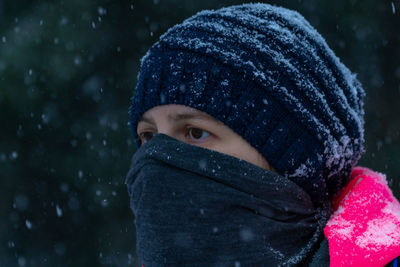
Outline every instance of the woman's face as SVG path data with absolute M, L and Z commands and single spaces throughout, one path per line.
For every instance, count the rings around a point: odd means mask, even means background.
M 137 132 L 142 144 L 150 140 L 155 133 L 162 133 L 181 141 L 189 144 L 198 146 L 227 154 L 247 161 L 262 168 L 269 170 L 274 170 L 262 155 L 243 138 L 221 122 L 206 113 L 187 106 L 174 104 L 169 104 L 155 107 L 145 112 L 138 124 Z

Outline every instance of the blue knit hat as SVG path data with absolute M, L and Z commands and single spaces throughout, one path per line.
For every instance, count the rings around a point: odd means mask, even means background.
M 213 10 L 204 10 L 169 29 L 149 50 L 142 59 L 137 85 L 130 109 L 130 121 L 137 148 L 140 144 L 136 132 L 137 124 L 143 113 L 155 106 L 169 104 L 181 104 L 206 112 L 229 127 L 256 148 L 279 173 L 289 178 L 304 188 L 314 200 L 330 198 L 348 181 L 349 174 L 364 151 L 363 88 L 354 75 L 337 58 L 321 36 L 299 13 L 283 8 L 260 3 L 250 3 Z

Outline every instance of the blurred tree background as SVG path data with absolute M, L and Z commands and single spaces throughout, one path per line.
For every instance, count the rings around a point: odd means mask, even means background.
M 0 173 L 1 183 L 0 206 L 0 266 L 137 266 L 135 247 L 135 230 L 124 181 L 134 149 L 128 122 L 128 109 L 139 69 L 140 59 L 151 45 L 170 27 L 203 9 L 213 9 L 249 1 L 140 0 L 136 1 L 84 0 L 55 1 L 45 0 L 0 0 Z M 350 0 L 346 1 L 290 0 L 267 2 L 297 10 L 325 37 L 329 45 L 350 69 L 357 73 L 367 92 L 365 102 L 367 151 L 359 163 L 386 174 L 396 196 L 400 196 L 400 41 L 400 1 Z

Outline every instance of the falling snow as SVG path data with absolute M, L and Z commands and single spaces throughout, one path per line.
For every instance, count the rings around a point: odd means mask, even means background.
M 62 210 L 59 206 L 60 205 L 56 204 L 56 213 L 58 217 L 61 217 L 63 215 L 63 211 Z
M 26 219 L 25 224 L 27 228 L 27 229 L 31 230 L 32 229 L 32 225 L 31 221 L 27 220 Z

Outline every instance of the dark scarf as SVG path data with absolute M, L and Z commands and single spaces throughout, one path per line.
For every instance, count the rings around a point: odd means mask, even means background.
M 163 134 L 158 134 L 136 151 L 126 181 L 131 201 L 131 207 L 134 213 L 137 233 L 137 251 L 140 259 L 145 267 L 162 266 L 290 266 L 309 265 L 317 253 L 323 238 L 323 229 L 330 215 L 330 208 L 315 208 L 308 195 L 301 187 L 284 177 L 232 156 L 185 143 Z

